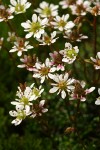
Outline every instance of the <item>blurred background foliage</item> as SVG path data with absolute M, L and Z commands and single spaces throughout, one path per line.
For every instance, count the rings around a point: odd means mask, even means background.
M 14 19 L 9 21 L 12 26 L 12 30 L 6 22 L 0 23 L 0 37 L 4 37 L 4 47 L 0 51 L 0 150 L 86 150 L 84 149 L 91 150 L 100 150 L 100 106 L 96 106 L 94 103 L 96 98 L 98 95 L 95 91 L 94 94 L 89 95 L 86 102 L 80 104 L 80 109 L 78 114 L 76 113 L 77 101 L 73 101 L 69 104 L 68 100 L 62 100 L 59 96 L 53 95 L 48 95 L 49 85 L 47 88 L 47 82 L 44 86 L 45 90 L 43 97 L 49 102 L 47 103 L 49 111 L 40 118 L 30 119 L 30 118 L 23 121 L 19 126 L 15 127 L 11 122 L 13 118 L 9 115 L 9 111 L 15 108 L 9 103 L 14 100 L 18 84 L 26 82 L 31 83 L 35 81 L 32 78 L 32 74 L 24 69 L 18 69 L 17 66 L 20 62 L 16 54 L 10 55 L 9 50 L 11 49 L 12 45 L 6 41 L 8 35 L 8 31 L 15 30 L 18 36 L 24 37 L 25 33 L 23 32 L 23 28 L 20 26 L 21 22 L 26 21 L 26 18 L 30 19 L 33 13 L 34 8 L 37 8 L 41 0 L 29 0 L 32 4 L 31 9 L 27 9 L 27 13 L 23 14 L 15 15 Z M 82 30 L 84 34 L 88 35 L 91 38 L 78 44 L 80 48 L 80 56 L 85 58 L 89 58 L 89 56 L 93 55 L 92 51 L 93 47 L 93 28 L 86 23 Z M 78 79 L 85 80 L 90 84 L 99 87 L 98 83 L 92 83 L 93 77 L 93 72 L 94 68 L 89 63 L 89 67 L 87 64 L 88 75 L 88 79 L 84 77 L 84 68 L 82 63 L 80 64 L 76 61 L 73 67 L 71 69 L 68 65 L 68 70 L 77 68 L 77 72 L 73 72 L 74 76 Z M 39 46 L 35 48 L 33 53 L 37 53 L 38 57 L 43 60 L 47 57 L 50 51 L 50 48 L 46 46 Z M 60 38 L 58 43 L 59 45 L 54 44 L 59 48 L 64 48 L 64 43 L 67 41 Z M 98 31 L 100 31 L 100 26 L 97 27 L 98 38 L 98 44 L 100 47 L 100 34 Z M 54 1 L 52 0 L 47 0 L 47 2 L 57 4 L 59 3 L 59 0 Z M 59 14 L 68 13 L 66 10 L 61 10 L 60 8 Z M 1 0 L 3 4 L 8 5 L 9 1 L 5 0 Z M 98 24 L 100 24 L 100 19 L 98 16 Z M 33 43 L 37 43 L 35 40 L 31 39 Z M 90 17 L 91 21 L 93 19 Z

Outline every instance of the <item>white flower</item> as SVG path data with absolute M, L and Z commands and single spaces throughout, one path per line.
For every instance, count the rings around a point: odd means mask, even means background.
M 97 98 L 95 102 L 96 105 L 100 105 L 100 96 Z M 98 88 L 98 91 L 99 95 L 100 95 L 100 88 Z
M 60 70 L 63 71 L 64 71 L 65 67 L 64 69 L 64 63 L 62 61 L 63 56 L 58 52 L 56 51 L 52 52 L 54 53 L 49 53 L 49 55 L 50 55 L 52 60 L 51 61 L 51 66 L 55 66 L 58 72 Z
M 100 15 L 100 6 L 96 5 L 98 6 L 91 7 L 90 6 L 88 10 L 92 15 L 96 16 Z
M 13 110 L 8 113 L 13 117 L 15 117 L 17 118 L 13 120 L 12 123 L 13 124 L 16 126 L 20 124 L 22 121 L 22 120 L 26 118 L 26 116 L 30 115 L 32 112 L 31 113 L 30 109 L 25 110 L 24 107 L 25 106 L 20 105 L 22 106 L 17 107 L 16 110 L 18 111 Z
M 56 68 L 55 67 L 51 67 L 50 60 L 48 58 L 44 61 L 46 62 L 42 64 L 38 62 L 35 64 L 36 70 L 34 72 L 33 77 L 36 78 L 40 78 L 41 79 L 41 83 L 43 83 L 44 82 L 46 78 L 50 77 L 52 74 L 50 74 L 56 71 Z
M 48 33 L 45 32 L 42 37 L 42 39 L 36 39 L 40 42 L 42 43 L 38 45 L 49 45 L 53 43 L 55 43 L 58 38 L 59 37 L 55 37 L 56 35 L 56 31 L 55 31 L 51 33 L 51 37 L 46 34 Z
M 0 39 L 0 48 L 1 50 L 2 46 L 4 38 L 2 36 Z
M 54 18 L 54 21 L 56 22 L 51 22 L 51 24 L 55 27 L 53 28 L 57 29 L 61 31 L 65 30 L 66 31 L 71 30 L 75 25 L 72 21 L 68 21 L 69 15 L 70 14 L 65 14 L 67 15 L 63 15 L 61 18 L 60 16 L 56 16 L 56 18 Z
M 33 112 L 30 109 L 36 104 L 33 104 L 33 100 L 35 100 L 40 97 L 41 97 L 41 95 L 44 90 L 40 85 L 39 88 L 39 89 L 35 87 L 34 86 L 34 82 L 30 87 L 25 84 L 24 85 L 20 84 L 19 88 L 18 86 L 18 91 L 16 93 L 17 99 L 16 97 L 15 101 L 12 101 L 11 104 L 14 105 L 15 105 L 17 111 L 11 111 L 9 112 L 11 116 L 16 117 L 16 119 L 11 122 L 16 125 L 20 124 L 22 120 L 26 118 L 26 116 L 30 115 Z M 43 107 L 44 103 L 42 103 L 42 100 L 40 104 L 39 105 L 39 109 L 38 109 L 39 111 L 41 107 L 42 113 L 44 109 L 45 113 L 46 112 L 44 108 Z
M 90 7 L 91 3 L 92 2 L 85 0 L 87 1 L 81 0 L 77 0 L 76 3 L 76 4 L 70 6 L 71 10 L 73 15 L 82 15 L 82 16 L 86 15 L 89 7 Z
M 48 18 L 49 17 L 58 15 L 58 5 L 51 4 L 49 5 L 50 4 L 44 1 L 40 3 L 40 8 L 35 9 L 34 11 L 38 13 L 39 13 L 40 16 L 44 18 L 47 17 Z
M 86 95 L 94 91 L 95 89 L 95 87 L 92 87 L 88 89 L 84 89 L 86 84 L 84 81 L 81 81 L 81 82 L 77 80 L 74 81 L 75 85 L 75 88 L 71 95 L 69 96 L 71 96 L 70 100 L 72 100 L 79 99 L 79 100 L 84 102 L 85 100 L 86 102 Z
M 27 51 L 28 49 L 32 49 L 34 47 L 30 45 L 28 45 L 29 43 L 29 41 L 25 41 L 25 43 L 23 39 L 19 39 L 19 40 L 16 41 L 18 42 L 14 42 L 14 46 L 12 48 L 9 52 L 16 52 L 17 50 L 17 55 L 20 56 L 22 55 L 23 51 Z
M 18 92 L 17 90 L 16 96 L 19 98 L 14 99 L 17 101 L 12 101 L 11 104 L 16 106 L 16 110 L 17 109 L 21 106 L 23 107 L 23 105 L 25 110 L 29 110 L 31 105 L 32 105 L 32 101 L 34 100 L 32 96 L 32 89 L 34 85 L 33 83 L 30 87 L 24 87 L 24 85 L 22 89 L 22 87 L 18 87 Z
M 12 19 L 13 17 L 11 10 L 9 8 L 5 8 L 5 6 L 4 5 L 0 5 L 0 22 L 4 21 L 8 21 L 8 19 Z
M 100 69 L 100 52 L 97 52 L 96 59 L 92 57 L 89 58 L 93 61 L 95 69 L 97 70 Z
M 31 5 L 32 4 L 26 1 L 28 0 L 10 0 L 11 5 L 9 5 L 11 11 L 17 13 L 15 14 L 25 13 L 26 12 L 26 8 L 27 10 Z
M 37 116 L 41 116 L 42 114 L 47 112 L 49 110 L 46 108 L 44 108 L 45 102 L 45 100 L 42 100 L 38 103 L 40 104 L 33 104 L 32 114 L 31 117 L 33 118 Z
M 48 22 L 48 19 L 46 18 L 42 20 L 39 18 L 41 17 L 39 17 L 35 14 L 33 14 L 32 17 L 32 22 L 29 20 L 25 21 L 27 22 L 21 23 L 21 26 L 25 28 L 24 32 L 25 30 L 25 32 L 29 32 L 26 36 L 26 38 L 29 38 L 34 35 L 34 37 L 39 38 L 41 37 L 41 34 L 44 34 L 44 29 Z
M 62 61 L 67 63 L 70 64 L 74 62 L 79 51 L 79 50 L 77 46 L 73 47 L 72 46 L 70 43 L 65 43 L 65 49 L 58 52 L 63 55 L 63 57 Z
M 61 94 L 61 96 L 64 100 L 66 96 L 66 92 L 71 93 L 74 89 L 73 82 L 74 84 L 74 79 L 69 78 L 69 74 L 67 73 L 66 72 L 64 76 L 64 74 L 57 75 L 59 74 L 53 75 L 51 76 L 51 80 L 52 79 L 57 83 L 53 83 L 50 85 L 53 85 L 53 89 L 52 87 L 49 92 L 52 93 L 54 93 L 58 91 L 57 96 L 60 92 Z
M 7 41 L 9 42 L 13 42 L 17 40 L 17 38 L 15 34 L 15 32 L 8 32 L 8 36 Z
M 44 90 L 44 88 L 43 90 L 41 86 L 39 86 L 39 89 L 35 87 L 32 88 L 32 94 L 31 99 L 37 100 L 36 99 L 40 97 L 41 97 L 41 95 Z
M 63 0 L 58 3 L 62 6 L 62 9 L 65 9 L 74 4 L 75 4 L 75 0 Z
M 35 54 L 33 56 L 27 55 L 29 56 L 25 55 L 24 56 L 23 58 L 20 58 L 20 60 L 23 64 L 16 66 L 20 68 L 25 68 L 26 66 L 26 69 L 30 71 L 34 71 L 35 67 L 35 63 L 38 62 L 38 59 Z
M 76 30 L 72 30 L 68 32 L 65 31 L 65 35 L 63 37 L 68 39 L 72 41 L 73 42 L 78 41 L 76 42 L 81 42 L 83 40 L 88 38 L 88 36 L 82 34 L 78 34 L 80 33 Z

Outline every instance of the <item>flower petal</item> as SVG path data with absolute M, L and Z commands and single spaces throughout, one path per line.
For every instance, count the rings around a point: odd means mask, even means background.
M 63 89 L 63 91 L 61 91 L 61 96 L 64 100 L 66 96 L 66 93 Z
M 54 87 L 50 89 L 49 92 L 50 93 L 54 93 L 60 88 L 56 87 Z

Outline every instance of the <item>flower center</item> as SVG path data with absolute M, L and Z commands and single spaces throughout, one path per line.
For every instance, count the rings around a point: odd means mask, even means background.
M 27 99 L 25 96 L 23 96 L 20 101 L 21 102 L 25 103 L 24 104 L 24 105 L 28 105 L 29 103 L 28 97 Z
M 24 8 L 25 10 L 24 5 L 21 5 L 19 2 L 15 7 L 15 11 L 18 12 L 24 12 L 25 11 Z
M 84 9 L 83 4 L 79 4 L 81 5 L 77 5 L 77 7 L 76 11 L 79 15 L 80 13 L 85 11 L 85 7 Z
M 76 56 L 77 56 L 77 54 L 74 49 L 69 50 L 71 49 L 67 50 L 66 51 L 66 56 L 70 58 L 72 58 Z
M 38 104 L 34 104 L 33 106 L 33 110 L 32 110 L 34 115 L 35 113 L 38 117 L 41 113 L 42 115 L 42 107 L 38 107 L 40 106 Z
M 41 27 L 40 23 L 38 22 L 34 23 L 36 22 L 32 22 L 30 32 L 34 32 L 34 33 L 38 31 Z
M 61 27 L 65 27 L 66 23 L 66 22 L 63 21 L 65 20 L 61 20 L 58 22 L 58 26 Z
M 74 94 L 78 95 L 80 97 L 85 95 L 85 94 L 84 90 L 80 84 L 81 83 L 76 82 L 75 85 Z
M 45 16 L 50 16 L 51 14 L 51 9 L 47 7 L 46 7 L 42 10 L 42 14 L 47 15 Z
M 98 60 L 97 61 L 97 65 L 99 65 L 100 67 L 100 59 Z
M 32 94 L 36 96 L 39 96 L 39 90 L 38 89 L 34 87 L 32 91 Z
M 46 44 L 50 43 L 51 39 L 49 36 L 45 36 L 44 39 L 45 43 L 48 43 Z
M 58 84 L 59 89 L 63 90 L 66 89 L 66 82 L 64 81 L 60 81 Z
M 11 42 L 12 42 L 16 40 L 16 37 L 12 35 L 9 37 L 9 38 Z
M 46 67 L 42 67 L 44 68 L 41 68 L 40 72 L 43 76 L 46 75 L 44 76 L 48 75 L 50 68 Z
M 61 64 L 62 62 L 62 55 L 61 54 L 57 54 L 54 58 L 54 63 L 57 64 Z
M 17 118 L 20 119 L 25 119 L 26 115 L 24 111 L 22 110 L 18 112 L 18 114 Z

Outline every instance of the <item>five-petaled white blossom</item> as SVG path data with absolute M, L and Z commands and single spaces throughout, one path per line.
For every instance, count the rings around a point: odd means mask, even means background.
M 58 15 L 58 7 L 60 6 L 52 4 L 48 5 L 50 4 L 44 1 L 42 2 L 41 2 L 39 6 L 41 7 L 34 10 L 34 11 L 38 13 L 39 13 L 39 14 L 42 18 L 46 18 L 45 17 L 47 18 L 50 17 L 54 16 L 53 17 L 57 15 Z
M 24 109 L 24 106 L 23 105 L 19 105 L 16 109 L 17 110 L 12 110 L 8 113 L 13 117 L 16 117 L 16 119 L 14 119 L 11 123 L 15 125 L 15 126 L 19 125 L 22 121 L 23 120 L 27 117 L 25 116 L 29 116 L 32 112 L 31 113 L 30 108 L 28 109 Z
M 74 80 L 76 81 L 74 81 L 75 87 L 75 88 L 71 95 L 69 96 L 71 96 L 70 100 L 74 100 L 77 99 L 84 102 L 85 100 L 86 102 L 86 98 L 87 94 L 88 94 L 94 91 L 95 89 L 95 87 L 92 87 L 88 89 L 84 89 L 86 85 L 87 84 L 83 81 Z
M 41 116 L 42 114 L 47 112 L 48 110 L 49 109 L 45 108 L 44 104 L 45 106 L 45 100 L 42 100 L 38 103 L 40 104 L 33 104 L 32 113 L 31 117 L 33 118 L 37 116 Z
M 0 22 L 4 21 L 8 21 L 8 20 L 13 18 L 12 12 L 8 7 L 7 9 L 4 5 L 0 5 Z
M 60 92 L 61 94 L 61 96 L 64 100 L 67 95 L 66 92 L 69 94 L 70 93 L 74 90 L 74 84 L 73 86 L 74 80 L 73 78 L 69 78 L 69 74 L 67 73 L 64 74 L 62 74 L 58 75 L 60 74 L 53 75 L 52 74 L 51 79 L 55 81 L 55 83 L 51 83 L 51 86 L 52 84 L 53 88 L 51 88 L 49 92 L 52 93 L 54 93 L 58 91 L 57 96 Z
M 33 83 L 29 88 L 28 86 L 26 87 L 25 88 L 22 92 L 22 90 L 19 86 L 18 89 L 18 90 L 16 94 L 17 98 L 15 100 L 17 101 L 12 101 L 11 104 L 16 106 L 16 110 L 18 106 L 19 109 L 19 106 L 24 106 L 24 109 L 29 110 L 31 105 L 32 105 L 32 101 L 34 100 L 33 97 L 32 93 L 32 89 L 34 85 Z
M 70 5 L 71 10 L 73 15 L 82 16 L 86 15 L 91 4 L 91 1 L 85 0 L 87 1 L 81 0 L 77 0 L 76 3 L 77 4 Z
M 69 43 L 65 43 L 65 49 L 60 51 L 59 53 L 62 55 L 63 55 L 63 57 L 62 61 L 67 63 L 70 64 L 74 62 L 79 51 L 78 46 L 72 47 L 73 46 Z
M 56 38 L 56 31 L 55 31 L 51 33 L 51 36 L 49 36 L 46 32 L 42 35 L 42 39 L 36 39 L 40 42 L 42 43 L 38 45 L 50 45 L 54 43 L 55 43 L 58 38 L 57 36 Z
M 40 18 L 40 17 L 35 14 L 33 14 L 32 17 L 32 22 L 29 20 L 25 21 L 27 22 L 21 23 L 21 26 L 25 28 L 25 30 L 23 31 L 28 32 L 30 33 L 26 34 L 26 38 L 31 38 L 29 37 L 33 36 L 37 38 L 40 38 L 43 33 L 44 35 L 45 30 L 44 32 L 44 29 L 48 22 L 48 19 L 47 18 L 41 19 Z
M 41 93 L 42 94 L 44 90 L 41 85 L 40 87 L 39 85 L 39 89 L 35 87 L 32 88 L 32 94 L 31 98 L 35 100 L 40 97 L 41 97 Z
M 40 78 L 41 79 L 41 83 L 43 83 L 47 77 L 48 80 L 48 77 L 52 76 L 52 73 L 56 71 L 56 67 L 51 67 L 51 64 L 49 58 L 48 58 L 44 61 L 46 62 L 42 64 L 38 62 L 35 64 L 36 69 L 35 70 L 33 76 L 35 78 Z
M 69 14 L 64 15 L 62 17 L 58 16 L 57 16 L 53 19 L 55 20 L 50 23 L 54 26 L 54 28 L 59 30 L 62 31 L 64 30 L 68 32 L 75 26 L 74 22 L 70 21 L 68 21 L 69 17 Z
M 14 41 L 14 46 L 12 48 L 9 52 L 16 52 L 17 50 L 17 55 L 20 56 L 21 56 L 24 51 L 28 51 L 28 49 L 32 49 L 34 47 L 30 45 L 29 46 L 29 41 L 25 41 L 25 43 L 23 39 L 18 39 L 15 43 Z
M 12 42 L 12 43 L 16 41 L 17 39 L 17 35 L 16 37 L 15 32 L 8 32 L 8 36 L 7 40 L 8 42 Z
M 28 0 L 10 0 L 11 5 L 9 5 L 11 11 L 17 13 L 15 14 L 25 13 L 26 12 L 26 8 L 27 10 L 31 5 L 31 3 L 29 2 L 26 1 Z

